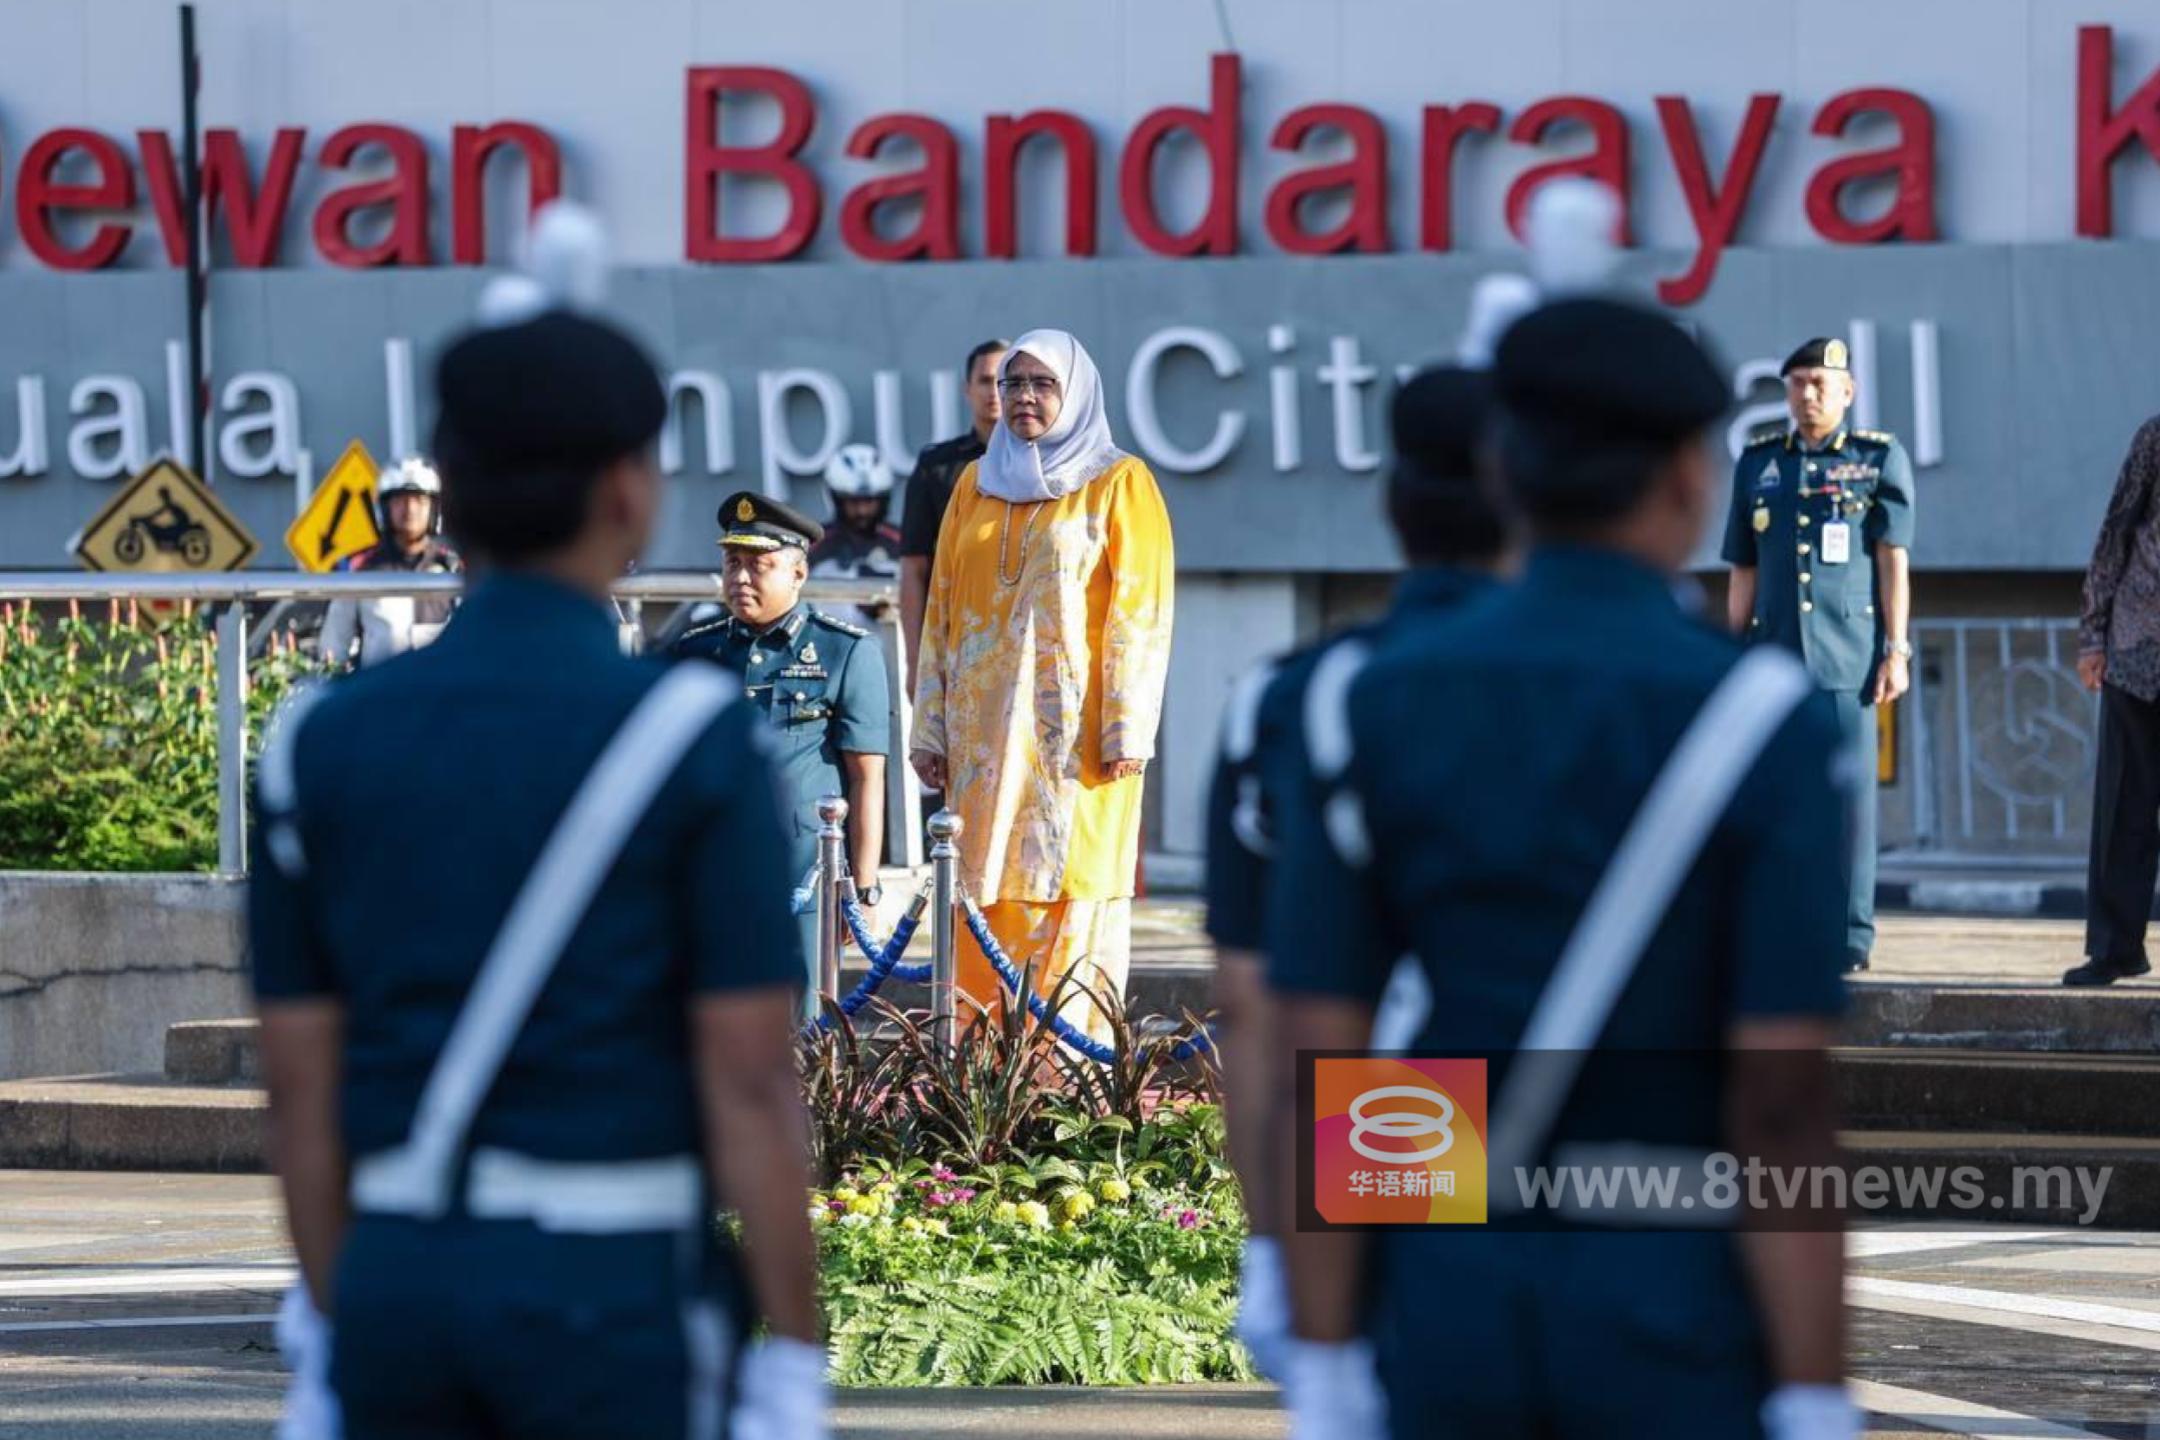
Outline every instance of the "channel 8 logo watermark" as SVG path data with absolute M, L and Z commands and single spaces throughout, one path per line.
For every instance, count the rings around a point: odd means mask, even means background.
M 1310 1180 L 1311 1210 L 1328 1225 L 1483 1224 L 1487 1218 L 1487 1121 L 1486 1062 L 1482 1059 L 1423 1059 L 1394 1056 L 1319 1057 L 1312 1060 Z

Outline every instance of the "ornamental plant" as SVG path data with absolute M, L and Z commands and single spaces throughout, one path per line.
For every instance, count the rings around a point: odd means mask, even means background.
M 217 848 L 215 641 L 201 614 L 184 602 L 164 613 L 116 600 L 88 613 L 72 602 L 64 616 L 42 614 L 28 605 L 0 603 L 0 869 L 187 872 L 214 868 Z M 250 664 L 249 725 L 253 737 L 296 679 L 318 668 L 279 633 Z
M 853 1020 L 833 1012 L 830 1027 L 807 1034 L 800 1050 L 821 1179 L 808 1210 L 818 1239 L 835 1383 L 851 1385 L 1128 1384 L 1251 1378 L 1249 1360 L 1230 1334 L 1244 1216 L 1224 1152 L 1216 1073 L 1207 1054 L 1180 1060 L 1172 1054 L 1183 1027 L 1130 1022 L 1116 997 L 1103 997 L 1114 1050 L 1107 1064 L 1076 1055 L 1030 1015 L 974 1016 L 951 1047 L 937 1043 L 925 1017 L 873 1000 Z

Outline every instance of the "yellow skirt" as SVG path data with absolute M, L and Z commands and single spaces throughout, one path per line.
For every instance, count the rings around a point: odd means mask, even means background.
M 1033 964 L 1032 982 L 1037 994 L 1047 997 L 1067 974 L 1077 974 L 1079 983 L 1094 991 L 1124 996 L 1130 963 L 1131 900 L 1064 900 L 1049 902 L 1004 901 L 985 907 L 985 916 L 998 943 L 1018 968 Z M 963 933 L 956 947 L 956 981 L 960 993 L 999 1016 L 1009 995 L 971 934 Z M 1070 990 L 1061 1008 L 1065 1018 L 1100 1041 L 1109 1039 L 1108 1021 L 1085 991 Z M 963 1002 L 959 1008 L 963 1026 L 975 1010 Z

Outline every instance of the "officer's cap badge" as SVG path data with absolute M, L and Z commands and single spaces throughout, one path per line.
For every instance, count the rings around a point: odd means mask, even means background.
M 756 518 L 756 509 L 751 499 L 746 496 L 738 502 L 735 514 L 737 521 L 748 523 Z
M 1835 369 L 1849 369 L 1849 356 L 1846 342 L 1840 339 L 1833 338 L 1828 340 L 1824 347 L 1823 362 L 1824 368 Z

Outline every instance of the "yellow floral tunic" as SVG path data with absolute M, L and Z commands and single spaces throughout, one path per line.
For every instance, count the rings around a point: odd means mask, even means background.
M 973 465 L 956 481 L 934 560 L 917 677 L 914 749 L 944 756 L 948 769 L 947 804 L 963 821 L 961 881 L 984 907 L 1130 900 L 1136 875 L 1144 778 L 1106 780 L 1104 761 L 1152 758 L 1165 688 L 1172 622 L 1174 559 L 1170 524 L 1156 481 L 1142 461 L 1128 455 L 1091 482 L 1058 499 L 1016 506 L 979 493 Z M 1073 942 L 1100 926 L 1058 925 L 1064 917 L 1036 915 L 1024 927 L 1037 936 L 1062 932 Z M 1095 937 L 1104 962 L 1125 948 L 1124 937 Z M 1074 956 L 1036 956 L 1049 962 L 1045 988 Z M 1124 981 L 1122 962 L 1105 966 L 1104 980 Z M 992 912 L 999 933 L 1022 917 Z M 984 984 L 962 985 L 987 1004 Z

